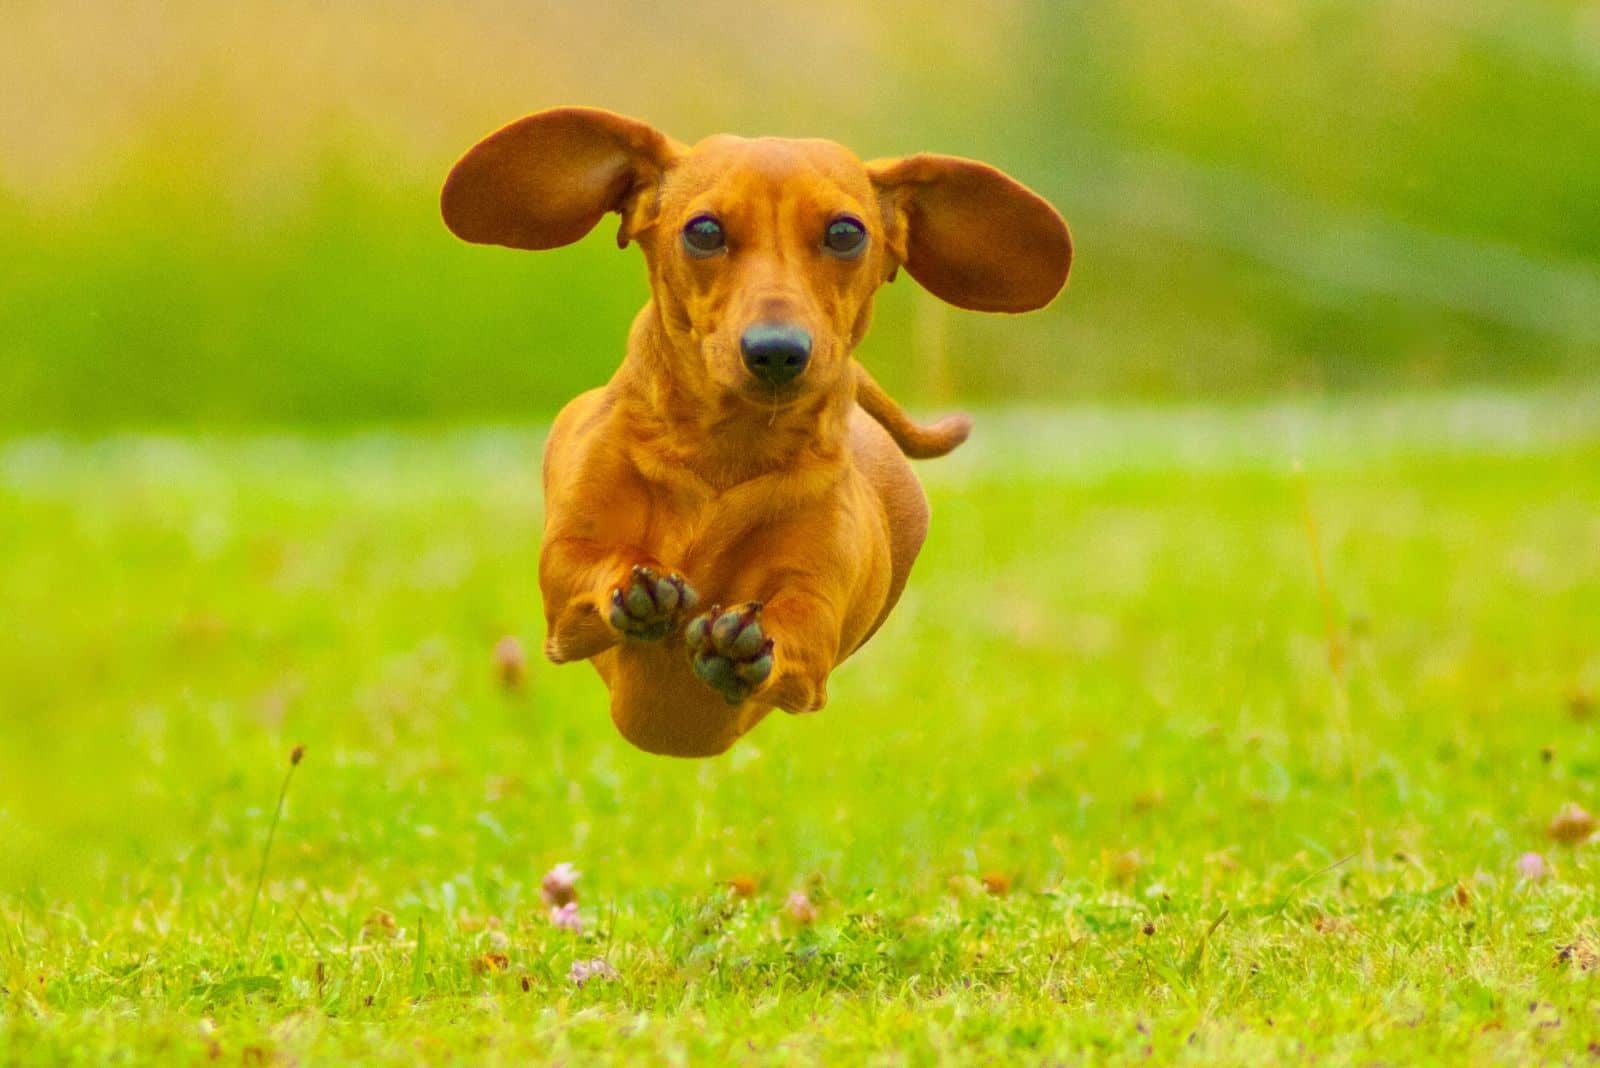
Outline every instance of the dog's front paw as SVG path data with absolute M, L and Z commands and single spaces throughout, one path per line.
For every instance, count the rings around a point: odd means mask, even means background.
M 773 640 L 766 635 L 760 623 L 761 603 L 752 602 L 723 611 L 720 606 L 715 606 L 688 624 L 685 634 L 694 670 L 699 678 L 721 694 L 731 704 L 739 704 L 767 680 L 773 668 Z
M 651 641 L 660 640 L 670 632 L 675 622 L 692 609 L 698 602 L 698 596 L 692 586 L 678 573 L 659 574 L 648 566 L 634 566 L 627 580 L 612 591 L 609 621 L 617 630 L 634 639 Z

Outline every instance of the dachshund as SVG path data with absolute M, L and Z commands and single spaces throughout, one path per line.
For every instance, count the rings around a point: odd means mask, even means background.
M 612 720 L 625 738 L 645 751 L 680 756 L 719 755 L 776 707 L 795 714 L 823 708 L 831 670 L 867 642 L 897 602 L 927 532 L 929 505 L 906 458 L 938 458 L 968 438 L 970 418 L 952 414 L 927 427 L 913 422 L 852 355 L 868 329 L 875 291 L 901 270 L 952 306 L 990 312 L 1022 312 L 1046 306 L 1065 284 L 1073 255 L 1068 227 L 1051 204 L 999 170 L 977 161 L 927 154 L 866 162 L 828 140 L 713 136 L 689 147 L 634 119 L 592 108 L 564 107 L 534 113 L 487 136 L 460 159 L 445 181 L 440 203 L 448 229 L 468 242 L 539 251 L 578 242 L 610 211 L 619 214 L 618 247 L 637 242 L 647 263 L 651 297 L 632 323 L 625 358 L 608 384 L 572 399 L 553 422 L 544 454 L 545 528 L 538 568 L 552 662 L 590 660 L 610 691 Z

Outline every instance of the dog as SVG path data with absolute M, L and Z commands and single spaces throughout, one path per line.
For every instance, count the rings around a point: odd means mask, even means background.
M 632 323 L 624 361 L 609 382 L 567 403 L 551 427 L 544 456 L 545 527 L 538 571 L 548 630 L 545 654 L 557 664 L 588 659 L 610 690 L 612 720 L 626 740 L 649 752 L 688 757 L 721 754 L 775 708 L 798 714 L 824 708 L 830 672 L 880 628 L 902 592 L 928 529 L 929 505 L 907 459 L 943 456 L 968 438 L 971 420 L 955 414 L 926 427 L 913 422 L 852 355 L 868 328 L 875 291 L 903 269 L 932 294 L 958 308 L 1018 313 L 1047 305 L 1066 283 L 1073 254 L 1068 227 L 1050 203 L 991 165 L 930 153 L 864 163 L 843 146 L 824 140 L 712 136 L 689 148 L 638 120 L 592 108 L 564 107 L 534 113 L 487 136 L 459 159 L 444 184 L 440 203 L 447 228 L 468 242 L 539 251 L 577 242 L 610 211 L 619 214 L 618 247 L 638 243 L 648 268 L 651 298 Z

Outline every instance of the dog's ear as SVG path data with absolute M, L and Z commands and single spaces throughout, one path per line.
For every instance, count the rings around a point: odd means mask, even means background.
M 1018 312 L 1046 306 L 1066 282 L 1072 258 L 1071 238 L 1064 220 L 1047 201 L 997 169 L 983 163 L 947 156 L 921 154 L 899 159 L 873 161 L 866 166 L 881 201 L 892 256 L 927 290 L 955 306 L 983 311 Z
M 512 123 L 483 139 L 466 153 L 449 174 L 441 194 L 442 213 L 448 229 L 466 241 L 535 251 L 567 245 L 585 236 L 609 210 L 622 214 L 619 248 L 653 223 L 659 178 L 684 148 L 647 124 L 599 109 L 567 107 L 541 111 Z

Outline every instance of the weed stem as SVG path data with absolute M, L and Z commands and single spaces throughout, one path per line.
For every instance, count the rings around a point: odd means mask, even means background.
M 295 770 L 303 758 L 306 746 L 299 743 L 291 750 L 289 766 L 282 781 L 273 815 L 264 844 L 255 887 L 241 942 L 248 943 L 253 927 L 263 886 L 271 851 L 286 801 L 287 792 Z

